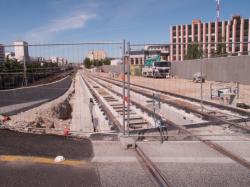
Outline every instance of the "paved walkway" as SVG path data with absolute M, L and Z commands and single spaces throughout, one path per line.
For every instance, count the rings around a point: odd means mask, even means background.
M 71 130 L 74 131 L 93 132 L 93 126 L 91 118 L 91 114 L 89 108 L 89 100 L 90 96 L 89 95 L 86 86 L 82 80 L 79 73 L 76 74 L 75 85 L 75 93 L 73 106 L 72 123 Z

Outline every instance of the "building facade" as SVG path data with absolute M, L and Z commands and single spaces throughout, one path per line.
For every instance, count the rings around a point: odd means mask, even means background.
M 15 60 L 15 53 L 13 52 L 5 52 L 5 56 L 6 60 L 7 58 L 11 60 Z
M 188 44 L 196 42 L 200 43 L 203 53 L 210 57 L 213 52 L 217 51 L 219 43 L 222 42 L 225 46 L 227 54 L 236 55 L 242 55 L 247 54 L 250 50 L 250 19 L 245 19 L 239 16 L 233 16 L 230 20 L 224 21 L 219 21 L 204 23 L 200 20 L 193 20 L 191 24 L 171 26 L 170 31 L 170 61 L 182 61 L 184 60 L 188 50 Z
M 1 43 L 0 46 L 0 64 L 4 63 L 5 57 L 5 49 L 3 45 Z
M 107 53 L 105 51 L 99 50 L 92 50 L 94 51 L 90 51 L 87 56 L 89 56 L 87 57 L 91 60 L 102 60 L 106 58 L 107 58 Z
M 15 57 L 19 62 L 25 60 L 27 62 L 29 62 L 29 56 L 28 43 L 24 41 L 18 41 L 14 42 Z
M 130 61 L 132 65 L 144 65 L 145 60 L 149 57 L 152 56 L 159 55 L 163 61 L 169 61 L 170 59 L 169 55 L 170 53 L 170 49 L 169 45 L 147 45 L 141 50 L 131 50 L 130 53 Z

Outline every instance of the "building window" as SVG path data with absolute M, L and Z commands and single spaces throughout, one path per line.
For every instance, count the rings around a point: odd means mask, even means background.
M 134 59 L 132 58 L 130 60 L 132 65 L 133 63 L 134 65 Z
M 139 61 L 138 63 L 138 58 L 135 58 L 135 64 L 138 65 Z

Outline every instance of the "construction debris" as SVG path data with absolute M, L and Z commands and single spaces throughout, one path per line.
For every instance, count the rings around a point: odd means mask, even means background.
M 11 119 L 10 118 L 10 117 L 5 115 L 0 115 L 0 122 L 5 122 Z
M 5 126 L 10 129 L 24 132 L 28 131 L 29 132 L 36 133 L 38 128 L 39 129 L 52 129 L 59 130 L 63 131 L 65 127 L 69 128 L 71 123 L 71 114 L 72 110 L 71 103 L 71 99 L 74 92 L 74 81 L 73 81 L 71 86 L 67 92 L 65 94 L 58 98 L 50 102 L 44 104 L 40 106 L 19 114 L 12 116 L 11 115 L 11 120 L 6 120 L 7 118 L 3 118 L 5 121 Z
M 56 118 L 66 120 L 66 119 L 70 119 L 71 118 L 72 108 L 70 104 L 68 98 L 67 100 L 63 101 L 65 102 L 59 103 L 57 105 L 52 108 L 53 114 Z

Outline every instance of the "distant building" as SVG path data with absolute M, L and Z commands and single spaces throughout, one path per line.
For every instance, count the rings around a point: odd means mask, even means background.
M 68 60 L 64 58 L 58 58 L 58 66 L 64 66 L 68 64 Z
M 145 60 L 147 59 L 145 58 L 149 55 L 147 55 L 147 51 L 143 49 L 144 50 L 131 50 L 129 56 L 131 65 L 143 65 Z
M 13 52 L 5 52 L 5 56 L 6 60 L 7 58 L 11 60 L 14 60 L 15 58 L 15 53 Z
M 29 57 L 30 62 L 33 63 L 41 63 L 45 62 L 45 58 L 43 57 Z
M 114 65 L 115 66 L 123 63 L 124 62 L 120 59 L 113 59 L 112 61 L 111 59 L 111 64 L 109 65 Z
M 50 59 L 52 62 L 53 63 L 58 64 L 59 59 L 57 58 L 59 57 L 50 57 Z
M 5 57 L 5 50 L 3 45 L 1 43 L 0 45 L 0 64 L 3 63 L 4 63 Z
M 144 65 L 145 59 L 152 56 L 159 55 L 160 56 L 162 61 L 169 61 L 170 59 L 169 55 L 170 53 L 170 49 L 169 45 L 165 44 L 161 44 L 163 45 L 147 45 L 141 50 L 131 50 L 130 53 L 130 61 L 132 65 Z
M 193 20 L 191 24 L 180 25 L 172 26 L 170 29 L 170 41 L 171 45 L 170 54 L 171 61 L 183 61 L 185 56 L 188 50 L 188 44 L 191 44 L 193 42 L 200 42 L 202 45 L 202 49 L 205 54 L 208 54 L 208 57 L 212 57 L 211 56 L 212 51 L 216 51 L 218 47 L 217 42 L 225 42 L 226 48 L 226 52 L 229 54 L 247 54 L 250 50 L 250 33 L 250 19 L 245 19 L 239 16 L 233 16 L 230 20 L 226 21 L 219 21 L 204 23 L 200 20 Z
M 94 51 L 90 51 L 87 56 L 89 56 L 87 57 L 91 60 L 101 60 L 107 58 L 107 53 L 105 51 L 99 50 L 92 50 Z
M 15 55 L 16 59 L 19 61 L 23 61 L 25 59 L 26 62 L 29 62 L 30 59 L 29 58 L 28 43 L 24 41 L 16 41 L 15 43 L 14 41 Z

